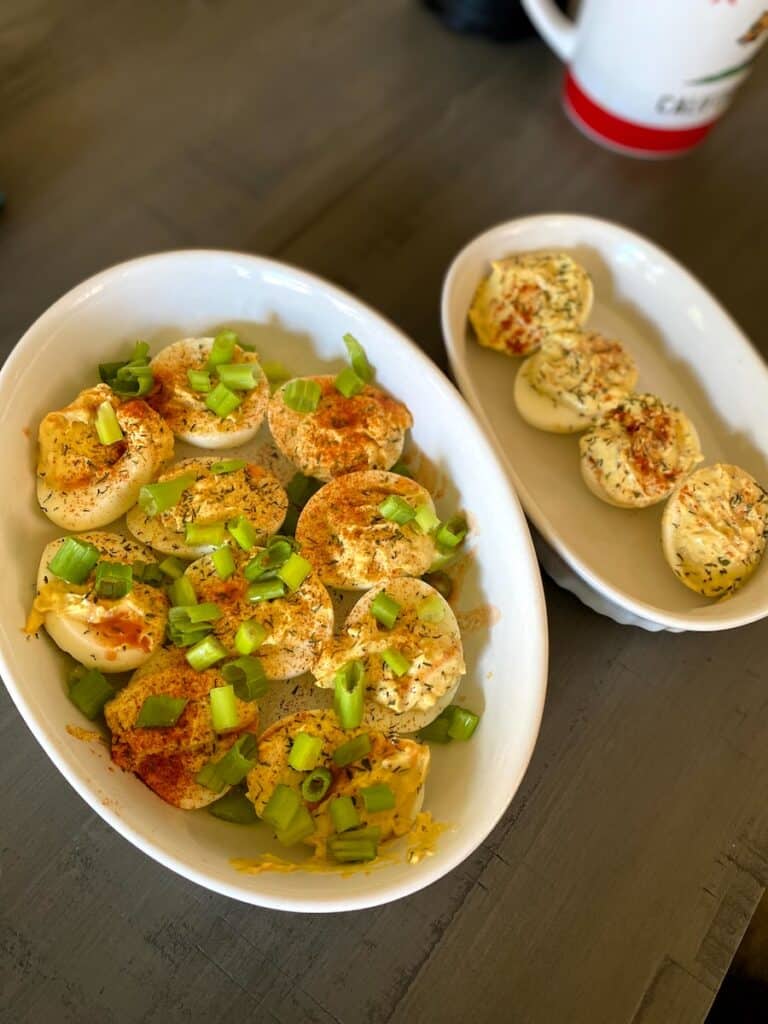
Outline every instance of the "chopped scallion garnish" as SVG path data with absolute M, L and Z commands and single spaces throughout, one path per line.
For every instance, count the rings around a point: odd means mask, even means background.
M 371 742 L 370 737 L 367 733 L 363 733 L 340 745 L 333 753 L 333 760 L 338 766 L 343 767 L 361 759 L 371 752 Z
M 258 820 L 253 804 L 241 790 L 233 789 L 208 807 L 208 812 L 219 819 L 232 823 L 243 825 L 255 824 Z
M 452 549 L 459 546 L 464 540 L 468 529 L 466 521 L 462 516 L 454 516 L 441 526 L 436 532 L 435 539 L 438 545 L 444 548 Z
M 239 725 L 239 715 L 233 686 L 228 683 L 225 685 L 214 687 L 209 691 L 209 699 L 212 725 L 215 732 L 223 732 L 235 728 Z
M 116 394 L 122 397 L 139 397 L 147 393 L 152 389 L 154 381 L 153 373 L 149 364 L 149 347 L 147 343 L 142 341 L 136 341 L 133 354 L 130 360 L 99 364 L 99 372 L 101 380 L 109 385 Z
M 308 576 L 312 570 L 312 566 L 310 562 L 295 552 L 292 552 L 288 559 L 277 569 L 277 575 L 278 579 L 283 581 L 290 591 L 293 592 L 297 590 Z
M 442 597 L 438 593 L 434 593 L 420 602 L 417 607 L 417 617 L 422 621 L 434 623 L 441 622 L 445 616 L 445 603 Z
M 358 827 L 360 823 L 360 819 L 355 807 L 354 803 L 351 797 L 347 796 L 342 796 L 336 798 L 330 802 L 329 807 L 331 818 L 336 832 L 341 833 Z
M 111 445 L 123 439 L 124 435 L 113 406 L 109 401 L 104 401 L 98 407 L 95 418 L 94 425 L 100 442 L 104 445 Z
M 242 459 L 225 459 L 212 464 L 210 467 L 210 472 L 215 475 L 226 474 L 240 470 L 247 466 L 247 461 Z
M 184 491 L 194 484 L 196 477 L 192 474 L 182 474 L 167 480 L 142 486 L 139 493 L 138 504 L 146 516 L 155 516 L 178 504 Z
M 393 465 L 389 471 L 396 474 L 410 478 L 413 478 L 413 474 L 408 465 L 401 459 Z
M 96 567 L 94 587 L 97 597 L 115 600 L 123 599 L 131 590 L 133 585 L 133 569 L 131 565 L 103 561 L 99 561 Z
M 352 368 L 358 377 L 363 381 L 367 383 L 373 379 L 373 369 L 368 361 L 367 356 L 363 347 L 357 339 L 349 333 L 343 335 L 343 340 L 349 356 Z
M 199 393 L 209 393 L 212 389 L 212 384 L 210 374 L 206 371 L 202 370 L 188 369 L 187 374 L 188 382 L 192 390 Z
M 226 523 L 228 531 L 238 544 L 241 549 L 248 551 L 252 549 L 258 542 L 259 536 L 251 523 L 242 515 Z
M 174 580 L 181 577 L 185 571 L 186 565 L 179 559 L 173 556 L 169 556 L 159 563 L 160 572 Z
M 197 599 L 193 585 L 188 577 L 182 576 L 173 581 L 169 589 L 169 596 L 173 606 L 184 607 L 191 606 L 197 604 Z
M 268 634 L 267 629 L 259 622 L 252 618 L 241 623 L 235 635 L 234 643 L 236 651 L 240 654 L 246 656 L 251 654 L 260 647 Z
M 208 762 L 196 776 L 195 781 L 214 792 L 220 792 L 227 785 L 238 785 L 253 767 L 256 762 L 257 741 L 252 734 L 248 733 L 238 739 L 222 758 L 217 761 Z
M 290 557 L 294 549 L 293 544 L 284 537 L 277 536 L 270 539 L 266 548 L 247 563 L 244 569 L 244 576 L 250 582 L 267 576 L 274 577 L 276 570 L 284 564 Z
M 90 720 L 94 720 L 102 713 L 104 705 L 115 695 L 115 690 L 102 673 L 95 669 L 86 669 L 79 664 L 69 676 L 68 695 L 73 704 Z
M 298 732 L 294 738 L 288 758 L 289 765 L 297 771 L 303 772 L 313 770 L 317 765 L 322 753 L 322 738 L 314 736 L 304 732 Z
M 208 635 L 190 647 L 186 654 L 187 662 L 197 671 L 202 671 L 210 667 L 227 656 L 227 652 L 219 640 L 212 635 Z
M 194 603 L 193 605 L 186 607 L 186 613 L 189 619 L 192 624 L 209 623 L 217 621 L 222 617 L 223 613 L 219 605 L 213 602 L 205 602 L 200 604 Z
M 318 407 L 322 393 L 320 385 L 314 380 L 307 378 L 296 378 L 283 386 L 282 393 L 285 404 L 294 411 L 304 413 L 314 412 Z
M 430 506 L 425 504 L 418 507 L 415 514 L 414 521 L 421 531 L 425 534 L 429 534 L 436 530 L 440 525 L 440 520 L 434 511 Z
M 414 519 L 415 515 L 415 511 L 411 505 L 404 499 L 396 495 L 389 495 L 378 505 L 378 510 L 383 517 L 400 525 L 404 525 Z
M 348 662 L 334 674 L 334 708 L 342 728 L 348 730 L 358 728 L 362 721 L 364 710 L 365 678 L 365 669 L 362 661 L 356 659 Z
M 316 803 L 324 798 L 330 787 L 332 780 L 331 772 L 325 768 L 321 767 L 315 769 L 303 780 L 301 790 L 303 798 L 309 803 Z
M 450 722 L 450 718 L 441 713 L 431 722 L 420 730 L 417 734 L 417 738 L 422 741 L 444 744 L 448 743 L 452 740 L 449 734 Z
M 236 410 L 241 405 L 242 400 L 236 393 L 220 382 L 216 386 L 208 395 L 205 401 L 206 407 L 221 418 L 224 418 Z
M 159 564 L 155 562 L 134 562 L 132 567 L 134 580 L 155 587 L 162 586 L 165 582 L 164 575 Z
M 191 546 L 208 547 L 212 546 L 217 547 L 223 544 L 225 537 L 225 527 L 223 523 L 204 524 L 193 522 L 185 525 L 185 542 Z
M 238 337 L 236 333 L 230 330 L 223 330 L 216 335 L 208 358 L 208 369 L 214 369 L 218 367 L 232 362 L 235 352 L 235 348 L 238 344 Z
M 256 374 L 259 368 L 253 363 L 234 364 L 222 365 L 217 368 L 220 382 L 233 391 L 246 391 L 254 389 L 257 385 Z
M 301 806 L 301 798 L 298 791 L 284 784 L 278 784 L 273 791 L 262 812 L 262 818 L 276 830 L 282 831 L 287 829 L 292 819 Z
M 409 671 L 412 663 L 402 652 L 395 648 L 390 647 L 381 652 L 382 659 L 397 677 L 401 677 Z
M 451 739 L 461 741 L 466 741 L 472 736 L 478 725 L 480 720 L 478 715 L 466 709 L 456 706 L 452 706 L 453 712 L 450 722 L 448 733 Z
M 251 701 L 259 699 L 267 693 L 268 685 L 266 677 L 261 661 L 247 654 L 224 664 L 221 670 L 223 676 L 228 683 L 232 684 L 236 696 L 243 701 Z
M 98 562 L 101 556 L 98 548 L 92 544 L 74 537 L 67 537 L 59 547 L 48 565 L 49 570 L 57 577 L 73 584 L 82 584 L 87 578 Z
M 312 835 L 315 831 L 315 825 L 314 820 L 306 807 L 301 805 L 286 828 L 281 830 L 276 830 L 275 836 L 283 846 L 293 846 Z
M 360 792 L 364 805 L 366 811 L 372 813 L 393 809 L 395 806 L 395 796 L 393 790 L 386 784 L 380 783 L 367 787 L 361 788 Z
M 334 381 L 334 386 L 344 397 L 349 398 L 358 394 L 365 388 L 365 383 L 355 372 L 351 367 L 347 367 L 338 374 Z
M 234 573 L 236 568 L 234 556 L 231 549 L 227 543 L 210 553 L 213 564 L 218 576 L 223 580 L 230 578 Z
M 150 695 L 144 699 L 134 727 L 143 728 L 153 728 L 157 727 L 164 728 L 175 726 L 188 702 L 187 698 L 178 698 L 166 695 Z
M 286 591 L 285 585 L 281 579 L 273 578 L 274 579 L 259 580 L 250 584 L 247 589 L 246 594 L 247 600 L 252 603 L 259 603 L 263 601 L 276 599 L 284 596 Z
M 328 851 L 335 860 L 342 863 L 349 862 L 361 862 L 374 860 L 377 854 L 380 835 L 380 829 L 374 825 L 363 828 L 345 831 L 343 835 L 330 836 L 327 845 Z
M 370 606 L 371 614 L 387 629 L 392 629 L 396 622 L 400 612 L 402 609 L 400 604 L 383 590 L 374 599 Z

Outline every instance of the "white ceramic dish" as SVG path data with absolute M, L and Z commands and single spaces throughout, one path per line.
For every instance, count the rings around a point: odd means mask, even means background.
M 577 438 L 541 432 L 527 425 L 518 415 L 511 396 L 518 361 L 480 347 L 470 335 L 466 314 L 478 281 L 490 271 L 490 261 L 521 250 L 554 249 L 569 251 L 592 274 L 596 297 L 588 326 L 626 342 L 640 369 L 639 389 L 653 392 L 685 409 L 698 428 L 706 463 L 724 461 L 739 464 L 764 483 L 768 480 L 768 369 L 744 335 L 710 293 L 668 254 L 644 238 L 618 225 L 586 216 L 552 214 L 519 219 L 494 228 L 470 242 L 456 257 L 445 278 L 442 300 L 442 323 L 446 346 L 457 381 L 507 465 L 527 513 L 542 536 L 574 573 L 560 572 L 558 580 L 596 609 L 624 622 L 651 629 L 716 630 L 743 625 L 768 615 L 768 559 L 744 588 L 728 601 L 712 602 L 693 593 L 676 580 L 661 554 L 660 523 L 662 504 L 639 512 L 615 509 L 593 497 L 580 479 Z
M 24 335 L 0 373 L 0 473 L 7 493 L 0 531 L 0 557 L 6 569 L 0 597 L 0 665 L 6 685 L 29 727 L 54 763 L 90 806 L 126 838 L 161 863 L 209 889 L 264 907 L 318 912 L 364 908 L 399 898 L 430 884 L 461 862 L 486 836 L 503 813 L 522 779 L 538 732 L 546 685 L 546 619 L 540 577 L 525 519 L 503 469 L 459 394 L 421 351 L 390 324 L 356 299 L 308 273 L 268 260 L 242 254 L 208 251 L 182 251 L 151 256 L 114 267 L 88 280 L 56 302 Z M 413 443 L 431 459 L 430 473 L 445 489 L 437 509 L 465 507 L 473 518 L 472 562 L 461 587 L 459 611 L 495 608 L 500 625 L 465 631 L 468 674 L 458 694 L 470 706 L 485 713 L 474 740 L 435 751 L 424 807 L 451 827 L 439 840 L 435 854 L 414 866 L 400 862 L 343 877 L 338 874 L 237 872 L 229 860 L 282 851 L 270 843 L 267 828 L 230 826 L 204 812 L 183 812 L 166 805 L 131 775 L 113 768 L 104 744 L 83 741 L 66 730 L 68 726 L 91 727 L 68 701 L 63 684 L 64 658 L 47 638 L 26 639 L 21 631 L 31 598 L 40 550 L 58 532 L 37 509 L 34 494 L 35 435 L 43 413 L 61 406 L 94 379 L 98 361 L 117 357 L 138 338 L 150 339 L 155 347 L 180 337 L 208 333 L 226 324 L 235 328 L 267 359 L 279 359 L 298 373 L 326 372 L 344 365 L 343 333 L 350 330 L 364 343 L 381 383 L 408 404 L 414 415 Z

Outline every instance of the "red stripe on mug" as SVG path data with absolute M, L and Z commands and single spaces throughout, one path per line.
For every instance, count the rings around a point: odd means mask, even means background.
M 565 82 L 565 101 L 574 117 L 590 132 L 609 143 L 628 150 L 656 154 L 681 152 L 692 147 L 705 138 L 714 124 L 714 120 L 703 125 L 685 129 L 666 129 L 638 124 L 618 117 L 599 105 L 586 94 L 576 82 L 572 74 L 568 71 Z

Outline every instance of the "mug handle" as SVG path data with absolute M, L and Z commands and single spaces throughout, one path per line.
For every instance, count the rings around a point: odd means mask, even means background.
M 575 24 L 560 11 L 552 0 L 522 0 L 522 4 L 531 21 L 544 39 L 555 52 L 563 61 L 568 62 L 572 56 L 575 48 L 577 31 Z

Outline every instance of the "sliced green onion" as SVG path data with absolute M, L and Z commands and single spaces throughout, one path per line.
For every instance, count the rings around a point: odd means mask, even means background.
M 131 565 L 103 561 L 99 561 L 96 567 L 95 578 L 95 592 L 97 597 L 116 600 L 122 599 L 131 591 L 133 584 L 133 569 Z
M 462 741 L 466 741 L 472 736 L 478 725 L 480 720 L 478 715 L 466 709 L 456 706 L 452 706 L 452 713 L 448 733 L 451 739 Z
M 227 459 L 216 462 L 210 466 L 210 472 L 215 475 L 226 474 L 240 470 L 247 466 L 247 461 L 242 459 Z
M 180 578 L 184 573 L 186 566 L 184 562 L 174 556 L 169 556 L 159 563 L 159 568 L 162 573 L 174 580 Z
M 252 603 L 259 603 L 266 600 L 271 600 L 285 596 L 285 585 L 281 579 L 271 579 L 261 580 L 251 583 L 248 587 L 246 593 L 247 600 Z
M 381 783 L 367 787 L 361 788 L 360 792 L 364 805 L 366 811 L 372 813 L 393 809 L 395 806 L 395 794 L 387 784 Z
M 236 785 L 240 783 L 254 766 L 256 762 L 257 743 L 253 734 L 247 733 L 238 739 L 222 758 L 217 761 L 208 762 L 195 777 L 195 781 L 214 792 L 221 792 L 225 785 Z
M 124 435 L 120 425 L 113 406 L 109 401 L 104 401 L 98 407 L 95 418 L 94 425 L 100 442 L 104 445 L 111 445 L 123 439 Z
M 268 630 L 259 622 L 254 619 L 243 621 L 239 626 L 234 639 L 234 645 L 237 652 L 242 655 L 246 656 L 251 654 L 260 647 L 268 634 Z
M 322 482 L 301 473 L 296 473 L 287 484 L 285 488 L 287 494 L 290 502 L 296 506 L 303 507 L 306 503 L 322 486 Z
M 273 577 L 276 570 L 288 561 L 294 549 L 290 541 L 282 537 L 273 537 L 269 542 L 266 548 L 246 564 L 244 571 L 245 578 L 250 582 L 265 576 Z
M 343 767 L 361 759 L 371 752 L 371 743 L 370 736 L 366 733 L 354 737 L 348 741 L 340 745 L 333 753 L 333 760 L 338 766 Z
M 417 607 L 417 617 L 422 621 L 434 623 L 441 622 L 445 616 L 445 603 L 443 599 L 439 594 L 435 593 L 422 600 Z
M 315 769 L 303 780 L 301 790 L 303 798 L 309 803 L 316 803 L 324 798 L 330 787 L 332 780 L 331 772 L 325 768 L 321 767 Z
M 304 413 L 313 412 L 317 409 L 322 393 L 320 385 L 312 379 L 296 378 L 283 386 L 282 393 L 285 404 L 294 411 Z
M 174 606 L 169 609 L 168 618 L 168 635 L 171 642 L 180 647 L 190 647 L 210 634 L 212 629 L 211 623 L 205 621 L 192 624 L 189 615 L 190 608 L 186 606 Z
M 273 384 L 277 382 L 285 382 L 291 379 L 294 375 L 287 369 L 284 364 L 278 361 L 261 361 L 260 364 L 262 370 L 269 381 Z
M 189 619 L 192 624 L 209 623 L 217 621 L 222 617 L 223 613 L 219 605 L 214 602 L 206 602 L 199 604 L 195 604 L 186 608 L 186 613 Z
M 336 376 L 334 382 L 335 387 L 344 397 L 349 398 L 358 394 L 365 388 L 365 383 L 351 367 L 347 367 Z
M 169 589 L 169 596 L 173 606 L 182 607 L 192 606 L 197 604 L 197 599 L 193 585 L 188 577 L 182 576 L 173 581 Z
M 253 804 L 242 791 L 233 789 L 212 804 L 208 806 L 208 812 L 219 819 L 235 824 L 246 825 L 255 824 L 258 820 Z
M 424 577 L 428 582 L 431 575 L 436 575 L 441 573 L 449 566 L 455 563 L 460 553 L 461 548 L 459 547 L 452 549 L 438 547 L 437 552 L 432 562 L 428 571 L 429 575 Z
M 194 522 L 186 524 L 185 529 L 185 542 L 192 546 L 219 546 L 223 543 L 225 536 L 225 527 L 223 523 L 202 524 Z
M 434 510 L 427 504 L 417 507 L 414 519 L 416 524 L 424 534 L 429 534 L 436 530 L 440 525 L 440 521 Z
M 224 679 L 233 686 L 235 694 L 238 698 L 244 701 L 253 701 L 262 697 L 268 692 L 268 685 L 266 677 L 261 661 L 257 658 L 246 655 L 225 664 L 221 669 Z
M 148 563 L 144 562 L 133 562 L 133 576 L 136 581 L 152 586 L 161 586 L 165 582 L 163 573 L 159 564 L 155 562 Z
M 234 391 L 246 391 L 254 389 L 257 384 L 255 373 L 258 368 L 255 363 L 226 364 L 218 367 L 218 375 L 222 384 Z
M 293 846 L 312 835 L 315 831 L 315 825 L 314 820 L 306 807 L 302 805 L 291 820 L 287 828 L 275 831 L 276 837 L 283 846 Z
M 198 671 L 203 671 L 226 657 L 227 652 L 219 640 L 213 636 L 208 635 L 190 647 L 186 654 L 186 658 L 191 667 Z
M 449 734 L 450 723 L 450 718 L 441 713 L 430 723 L 417 732 L 417 738 L 422 741 L 444 744 L 450 742 L 451 738 Z
M 408 465 L 401 459 L 394 464 L 389 471 L 396 474 L 413 479 L 413 474 Z
M 239 725 L 239 717 L 234 689 L 231 683 L 213 688 L 209 692 L 209 699 L 213 731 L 222 732 L 235 728 Z
M 277 569 L 277 577 L 284 582 L 290 591 L 293 592 L 297 590 L 308 576 L 312 570 L 312 564 L 294 551 L 281 567 Z
M 301 798 L 298 791 L 284 784 L 278 784 L 273 791 L 262 812 L 262 818 L 276 830 L 282 831 L 287 829 L 293 817 L 302 806 Z
M 100 559 L 101 555 L 98 548 L 92 544 L 74 537 L 67 537 L 55 553 L 48 565 L 49 570 L 56 576 L 72 584 L 82 584 L 87 578 Z
M 220 382 L 208 395 L 205 401 L 206 407 L 220 417 L 224 418 L 236 410 L 243 401 L 238 395 Z
M 372 615 L 387 629 L 392 629 L 396 622 L 401 610 L 401 605 L 393 598 L 382 590 L 375 598 L 370 607 Z
M 391 647 L 384 650 L 381 655 L 383 661 L 386 663 L 396 676 L 400 677 L 407 673 L 411 666 L 412 662 L 400 651 Z
M 449 575 L 442 571 L 434 571 L 427 574 L 423 577 L 425 581 L 436 590 L 448 602 L 452 595 L 454 586 L 453 581 Z
M 238 337 L 236 333 L 230 330 L 223 330 L 216 335 L 209 355 L 207 365 L 209 370 L 231 362 L 234 356 L 235 348 L 238 344 Z
M 234 556 L 231 549 L 227 543 L 210 553 L 213 564 L 218 576 L 223 580 L 230 578 L 234 573 L 236 568 Z
M 187 374 L 188 382 L 192 390 L 199 393 L 209 393 L 212 389 L 212 384 L 210 375 L 207 371 L 201 370 L 188 369 Z
M 346 730 L 357 728 L 362 722 L 364 710 L 365 678 L 365 672 L 363 662 L 356 659 L 347 663 L 334 674 L 334 708 L 342 728 Z
M 178 698 L 166 695 L 150 695 L 144 699 L 134 726 L 139 728 L 156 727 L 165 728 L 175 726 L 188 702 L 187 698 Z
M 244 517 L 244 516 L 240 516 L 227 522 L 227 530 L 236 541 L 242 550 L 249 551 L 257 544 L 259 537 L 252 524 Z
M 193 474 L 181 474 L 168 480 L 152 484 L 147 484 L 142 486 L 139 493 L 138 504 L 146 516 L 155 516 L 178 504 L 184 491 L 194 484 L 196 479 Z
M 104 705 L 115 695 L 115 690 L 102 673 L 95 669 L 86 669 L 82 666 L 78 665 L 69 676 L 68 695 L 73 704 L 90 720 L 94 720 L 102 713 Z
M 450 519 L 438 529 L 435 538 L 438 545 L 444 548 L 452 549 L 459 546 L 465 538 L 468 530 L 466 520 L 460 516 L 455 516 Z
M 149 364 L 149 347 L 147 343 L 142 341 L 136 341 L 133 354 L 130 360 L 99 364 L 99 374 L 102 381 L 108 384 L 115 393 L 123 397 L 139 397 L 149 392 L 152 388 L 154 381 L 153 373 Z
M 415 511 L 411 505 L 402 498 L 396 495 L 389 495 L 378 505 L 378 510 L 383 517 L 400 525 L 404 525 L 414 519 L 415 515 Z
M 360 819 L 355 807 L 354 803 L 351 797 L 347 796 L 342 796 L 336 798 L 330 802 L 329 806 L 331 818 L 336 832 L 341 833 L 358 827 L 360 823 Z
M 373 378 L 373 369 L 368 361 L 367 356 L 363 347 L 360 342 L 352 335 L 348 333 L 343 336 L 343 340 L 348 352 L 352 368 L 358 377 L 365 382 L 370 382 Z
M 294 738 L 288 758 L 288 764 L 297 771 L 303 772 L 313 770 L 317 765 L 322 753 L 322 738 L 314 736 L 300 731 Z
M 377 854 L 380 835 L 380 828 L 373 826 L 347 831 L 342 835 L 331 836 L 328 840 L 327 848 L 332 857 L 339 862 L 360 862 L 374 860 Z

